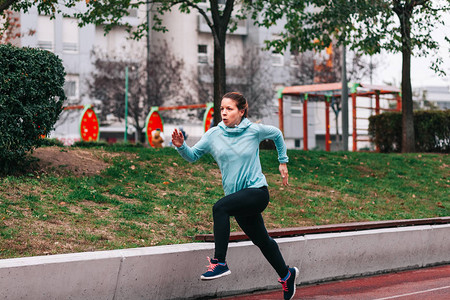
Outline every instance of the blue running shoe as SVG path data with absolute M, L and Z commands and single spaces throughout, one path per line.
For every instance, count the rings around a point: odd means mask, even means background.
M 295 294 L 296 288 L 296 279 L 298 275 L 299 271 L 295 266 L 294 268 L 290 268 L 288 269 L 289 273 L 286 279 L 281 279 L 281 278 L 278 280 L 282 285 L 284 297 L 285 300 L 289 300 L 293 298 Z
M 210 259 L 208 256 L 208 259 L 210 263 L 208 267 L 208 271 L 202 274 L 201 276 L 201 280 L 210 280 L 215 279 L 231 274 L 231 272 L 228 267 L 226 263 L 225 264 L 219 263 L 217 259 Z

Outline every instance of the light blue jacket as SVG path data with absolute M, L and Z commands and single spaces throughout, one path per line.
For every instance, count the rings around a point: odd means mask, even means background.
M 210 153 L 214 158 L 218 164 L 222 174 L 222 182 L 225 195 L 228 195 L 246 188 L 258 188 L 268 185 L 265 177 L 262 171 L 259 156 L 259 146 L 260 142 L 266 139 L 270 139 L 274 141 L 278 152 L 278 159 L 280 163 L 288 163 L 288 158 L 286 152 L 286 146 L 281 132 L 278 128 L 271 126 L 251 123 L 247 118 L 243 118 L 240 124 L 236 127 L 228 127 L 222 122 L 209 130 L 203 135 L 199 142 L 195 144 L 192 148 L 184 144 L 177 149 L 181 156 L 190 162 L 194 162 L 206 153 Z

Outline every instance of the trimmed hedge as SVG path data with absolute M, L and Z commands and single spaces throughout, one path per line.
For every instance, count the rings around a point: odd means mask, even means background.
M 0 142 L 0 173 L 6 173 L 12 170 L 23 159 L 27 152 L 41 145 L 45 141 L 40 137 L 50 133 L 62 110 L 62 104 L 65 99 L 64 88 L 65 72 L 61 60 L 51 52 L 32 48 L 20 48 L 9 45 L 0 45 L 0 131 L 1 135 Z
M 414 112 L 415 151 L 418 152 L 435 152 L 450 153 L 450 110 L 444 111 L 418 111 Z M 392 152 L 401 152 L 402 140 L 402 112 L 389 112 L 374 116 L 369 117 L 369 132 L 375 144 L 379 147 L 380 151 L 385 153 Z

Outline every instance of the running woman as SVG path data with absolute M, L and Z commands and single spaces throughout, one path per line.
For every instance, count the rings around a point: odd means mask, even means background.
M 283 185 L 288 185 L 288 176 L 286 146 L 281 131 L 275 127 L 251 123 L 248 119 L 248 103 L 242 94 L 235 92 L 224 94 L 221 103 L 221 114 L 222 120 L 217 126 L 210 129 L 202 136 L 201 140 L 192 147 L 187 146 L 181 132 L 175 129 L 172 135 L 172 142 L 181 156 L 190 162 L 194 162 L 206 153 L 210 153 L 217 162 L 222 174 L 222 181 L 225 197 L 216 202 L 213 209 L 215 251 L 214 259 L 208 258 L 210 264 L 207 271 L 201 275 L 201 280 L 211 280 L 225 276 L 231 273 L 226 262 L 226 257 L 230 232 L 230 216 L 234 216 L 238 224 L 255 245 L 259 247 L 264 256 L 278 274 L 279 280 L 283 287 L 284 299 L 290 299 L 294 297 L 296 287 L 295 282 L 299 272 L 296 267 L 289 268 L 286 264 L 277 244 L 268 234 L 261 214 L 265 209 L 269 202 L 268 184 L 262 171 L 259 156 L 259 143 L 266 139 L 272 139 L 275 143 L 277 149 L 279 165 Z

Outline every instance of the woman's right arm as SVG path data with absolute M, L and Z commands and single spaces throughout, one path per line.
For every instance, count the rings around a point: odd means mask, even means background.
M 176 147 L 176 149 L 181 156 L 185 159 L 190 162 L 194 162 L 198 160 L 201 156 L 207 152 L 207 140 L 205 137 L 206 134 L 202 136 L 201 140 L 195 145 L 191 148 L 185 143 L 184 138 L 182 134 L 179 130 L 175 129 L 172 135 L 172 142 Z

